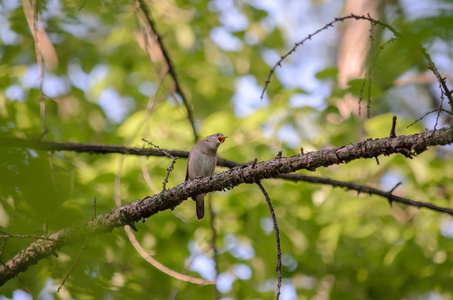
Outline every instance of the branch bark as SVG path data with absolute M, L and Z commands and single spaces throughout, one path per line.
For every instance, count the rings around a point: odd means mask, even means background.
M 174 208 L 190 197 L 203 193 L 231 189 L 238 185 L 245 183 L 254 183 L 263 179 L 272 178 L 302 169 L 313 171 L 320 167 L 326 167 L 337 164 L 346 163 L 356 159 L 365 158 L 372 158 L 382 155 L 389 155 L 399 153 L 411 157 L 427 150 L 427 146 L 445 145 L 453 143 L 453 128 L 444 128 L 443 129 L 427 131 L 419 134 L 374 140 L 370 139 L 346 146 L 287 157 L 277 157 L 271 160 L 247 165 L 238 166 L 221 173 L 187 182 L 153 196 L 137 200 L 109 213 L 101 215 L 90 221 L 79 225 L 63 229 L 48 236 L 49 240 L 39 240 L 34 242 L 28 247 L 22 250 L 12 258 L 0 267 L 0 286 L 23 271 L 70 243 L 78 242 L 89 236 L 93 236 L 110 232 L 115 228 L 136 223 L 143 218 L 148 218 L 161 211 Z M 448 211 L 453 216 L 453 210 Z
M 55 142 L 51 142 L 26 139 L 12 138 L 0 137 L 0 148 L 29 148 L 37 150 L 56 151 L 73 151 L 79 153 L 102 154 L 112 154 L 112 153 L 141 156 L 166 156 L 163 152 L 152 148 L 137 148 L 114 145 L 96 144 L 77 143 Z M 232 168 L 243 164 L 221 158 L 218 158 L 217 165 Z M 174 157 L 187 158 L 189 154 L 189 151 L 175 150 L 164 150 Z
M 29 148 L 37 150 L 56 151 L 73 151 L 78 153 L 82 153 L 86 152 L 92 154 L 110 154 L 115 153 L 127 155 L 148 156 L 164 156 L 163 152 L 156 149 L 148 148 L 135 148 L 113 145 L 96 144 L 74 143 L 47 142 L 43 141 L 13 138 L 0 138 L 0 147 L 25 148 Z M 360 193 L 367 193 L 371 195 L 377 195 L 386 198 L 390 201 L 398 202 L 406 205 L 410 205 L 418 208 L 423 207 L 436 211 L 450 213 L 445 208 L 436 206 L 428 203 L 417 201 L 393 195 L 392 193 L 368 186 L 358 184 L 351 182 L 340 181 L 328 178 L 319 177 L 300 174 L 281 174 L 275 177 L 296 182 L 303 181 L 318 184 L 330 185 L 334 187 L 343 187 L 351 190 L 355 190 Z M 244 164 L 218 157 L 217 165 L 230 168 L 247 165 L 248 163 Z M 163 150 L 177 158 L 188 158 L 189 151 L 176 150 Z

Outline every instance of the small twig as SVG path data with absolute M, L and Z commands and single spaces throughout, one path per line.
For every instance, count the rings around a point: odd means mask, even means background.
M 441 112 L 444 99 L 444 89 L 443 91 L 440 85 L 439 86 L 439 87 L 441 91 L 440 99 L 441 99 L 439 106 L 439 110 L 436 117 L 436 121 L 434 126 L 434 130 L 436 130 L 438 123 L 440 115 Z
M 402 184 L 402 182 L 398 182 L 389 192 L 389 193 L 393 193 L 393 192 L 396 188 Z
M 362 83 L 362 85 L 359 92 L 360 95 L 358 101 L 358 113 L 360 117 L 361 115 L 361 109 L 363 98 L 363 93 L 365 86 L 367 82 L 368 71 L 365 75 L 365 77 Z
M 281 267 L 282 269 L 281 256 L 281 250 L 279 233 L 279 229 L 278 227 L 276 218 L 271 201 L 268 194 L 262 185 L 260 181 L 257 181 L 256 184 L 258 185 L 264 196 L 268 205 L 272 218 L 276 238 L 277 248 L 277 265 L 276 270 L 278 274 L 278 279 L 276 295 L 276 300 L 278 300 L 280 295 L 280 291 L 282 279 L 282 274 Z
M 367 116 L 370 120 L 371 116 L 371 89 L 372 83 L 371 70 L 373 69 L 370 69 L 370 72 L 368 74 L 368 84 L 367 101 L 367 107 L 366 105 L 367 111 Z
M 86 248 L 88 240 L 88 237 L 86 237 L 81 249 L 80 249 L 79 253 L 69 270 L 59 287 L 58 287 L 57 291 L 58 293 L 63 286 L 65 282 L 66 281 L 73 270 L 75 266 L 79 260 L 83 252 Z
M 400 185 L 403 183 L 401 182 L 399 182 L 387 193 L 392 194 L 395 189 Z M 392 207 L 392 204 L 393 202 L 391 197 L 388 197 L 388 201 L 391 207 Z
M 163 183 L 163 187 L 162 192 L 166 190 L 166 183 L 168 183 L 168 179 L 171 171 L 173 170 L 174 166 L 175 163 L 177 158 L 173 157 L 172 160 L 172 162 L 169 168 L 167 168 L 167 173 Z
M 434 112 L 439 111 L 439 108 L 437 108 L 433 110 L 426 113 L 421 117 L 406 127 L 407 128 L 411 127 L 412 126 L 420 121 L 430 114 Z
M 397 137 L 396 132 L 396 126 L 397 116 L 393 116 L 392 123 L 391 132 L 390 130 L 389 138 L 395 138 Z
M 167 173 L 165 178 L 163 182 L 163 187 L 162 191 L 163 193 L 166 189 L 166 184 L 168 183 L 168 179 L 171 171 L 173 170 L 174 166 L 175 163 L 178 158 L 174 156 L 165 150 L 162 149 L 158 146 L 148 141 L 144 138 L 141 140 L 147 143 L 151 146 L 155 148 L 159 151 L 166 155 L 168 157 L 172 159 L 172 162 L 169 168 L 167 168 Z
M 371 119 L 371 97 L 372 77 L 373 71 L 376 65 L 377 58 L 381 52 L 387 45 L 397 40 L 394 38 L 392 38 L 379 47 L 379 49 L 375 52 L 374 34 L 374 30 L 375 24 L 371 22 L 370 34 L 371 46 L 371 52 L 370 56 L 371 56 L 370 66 L 368 70 L 365 74 L 365 77 L 362 84 L 360 91 L 359 104 L 359 115 L 361 115 L 361 103 L 363 99 L 363 93 L 366 83 L 368 83 L 367 90 L 368 88 L 367 95 L 367 117 Z M 369 13 L 367 17 L 370 17 Z
M 368 17 L 351 14 L 347 16 L 339 18 L 335 18 L 332 22 L 328 23 L 323 27 L 315 31 L 314 33 L 310 34 L 305 38 L 299 42 L 295 43 L 294 47 L 281 57 L 279 61 L 273 66 L 267 79 L 260 98 L 263 99 L 266 90 L 277 67 L 277 65 L 281 67 L 281 63 L 290 55 L 295 52 L 298 47 L 302 45 L 307 41 L 312 39 L 312 37 L 327 29 L 331 27 L 338 22 L 342 22 L 348 19 L 356 19 L 356 20 L 360 19 L 369 20 L 373 24 L 378 24 L 384 27 L 388 27 L 392 28 L 388 30 L 392 31 L 395 35 L 395 31 L 398 35 L 399 34 L 397 31 L 388 25 L 381 22 Z
M 435 75 L 439 83 L 442 88 L 444 95 L 446 95 L 448 99 L 451 108 L 453 113 L 453 99 L 452 90 L 449 90 L 446 84 L 445 78 L 441 76 L 436 67 L 430 56 L 427 52 L 426 49 L 421 46 L 419 46 L 422 54 L 428 62 L 428 67 Z
M 379 156 L 375 156 L 375 158 L 377 165 L 381 165 L 380 164 L 378 157 Z
M 371 119 L 371 93 L 372 79 L 372 75 L 374 67 L 376 57 L 377 57 L 375 53 L 375 43 L 374 34 L 375 24 L 371 22 L 370 30 L 371 50 L 372 61 L 371 61 L 369 70 L 368 71 L 366 76 L 367 78 L 368 84 L 367 107 L 366 105 L 367 111 L 367 117 Z M 370 17 L 370 14 L 368 14 L 368 17 Z M 360 110 L 360 104 L 359 106 L 359 112 Z
M 43 131 L 38 137 L 37 140 L 40 141 L 48 134 L 48 129 L 46 129 L 44 130 Z
M 420 121 L 430 114 L 436 112 L 437 110 L 436 122 L 434 128 L 435 131 L 438 124 L 438 121 L 441 113 L 443 112 L 453 116 L 453 113 L 447 110 L 443 109 L 444 93 L 444 92 L 441 88 L 441 97 L 440 95 L 441 101 L 438 107 L 426 113 L 421 117 L 406 127 L 407 128 L 411 127 L 412 126 Z

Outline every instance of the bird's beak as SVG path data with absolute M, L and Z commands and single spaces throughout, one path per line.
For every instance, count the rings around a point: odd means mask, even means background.
M 219 142 L 222 143 L 224 142 L 227 137 L 221 136 L 219 137 L 218 138 Z

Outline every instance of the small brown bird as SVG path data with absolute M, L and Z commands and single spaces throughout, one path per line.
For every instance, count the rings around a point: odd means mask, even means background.
M 192 180 L 205 176 L 213 175 L 217 161 L 217 150 L 221 143 L 223 143 L 226 138 L 222 133 L 217 133 L 206 137 L 195 144 L 189 153 L 185 181 Z M 204 200 L 205 194 L 200 194 L 195 197 L 196 205 L 196 213 L 198 221 L 204 219 Z

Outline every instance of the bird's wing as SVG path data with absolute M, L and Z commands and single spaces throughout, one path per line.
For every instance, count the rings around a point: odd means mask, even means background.
M 187 163 L 186 174 L 185 179 L 186 183 L 189 179 L 189 166 L 190 156 L 190 152 L 188 158 Z

